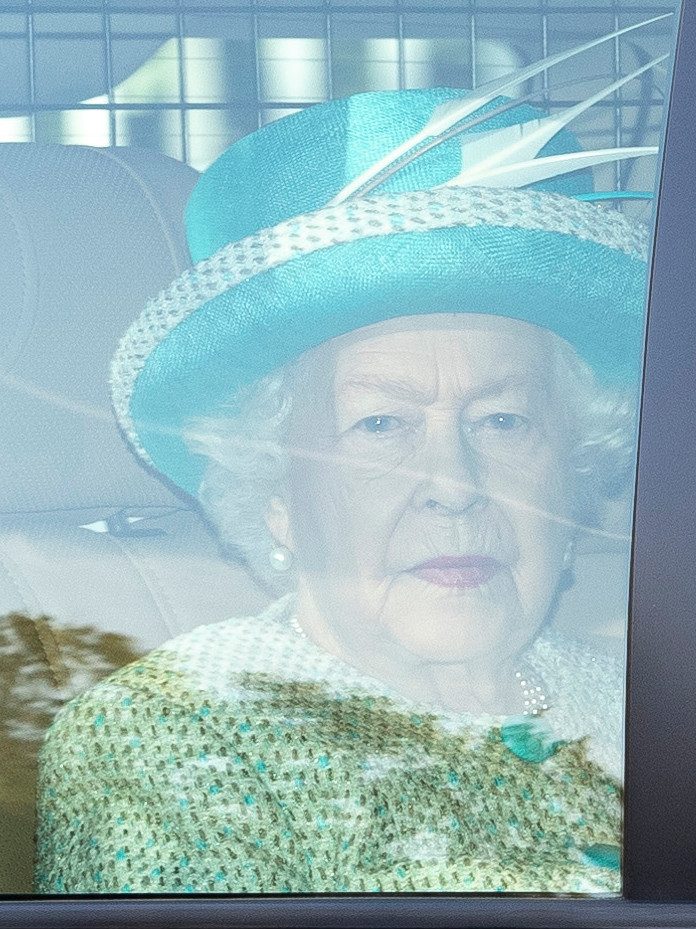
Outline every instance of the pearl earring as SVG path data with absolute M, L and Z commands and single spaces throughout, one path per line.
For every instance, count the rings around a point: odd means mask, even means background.
M 287 547 L 280 545 L 273 548 L 269 554 L 269 561 L 274 570 L 281 572 L 286 572 L 292 567 L 292 553 Z

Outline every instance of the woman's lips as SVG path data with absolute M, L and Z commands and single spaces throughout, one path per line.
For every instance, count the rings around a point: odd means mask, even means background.
M 441 556 L 419 564 L 408 572 L 419 578 L 442 587 L 466 589 L 480 586 L 487 582 L 503 567 L 502 563 L 493 558 L 485 556 Z

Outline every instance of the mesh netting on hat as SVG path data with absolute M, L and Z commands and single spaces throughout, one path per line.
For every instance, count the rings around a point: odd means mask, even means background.
M 136 380 L 153 351 L 177 325 L 211 300 L 247 280 L 308 254 L 357 240 L 462 226 L 473 228 L 479 226 L 546 231 L 589 241 L 646 261 L 650 236 L 646 227 L 629 222 L 620 213 L 560 195 L 532 190 L 445 187 L 437 189 L 363 198 L 303 214 L 230 244 L 184 273 L 147 305 L 123 338 L 112 362 L 111 379 L 113 403 L 120 424 L 140 456 L 152 463 L 141 443 L 130 413 L 130 401 Z

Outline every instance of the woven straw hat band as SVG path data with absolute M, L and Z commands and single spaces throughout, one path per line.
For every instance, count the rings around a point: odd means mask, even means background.
M 556 194 L 533 190 L 443 187 L 438 189 L 368 197 L 307 213 L 227 245 L 193 267 L 149 303 L 122 339 L 112 364 L 111 379 L 114 407 L 120 424 L 138 452 L 149 462 L 148 454 L 141 446 L 130 413 L 130 400 L 136 380 L 153 351 L 175 327 L 209 301 L 249 279 L 308 254 L 337 247 L 356 240 L 466 226 L 471 228 L 480 226 L 547 231 L 589 241 L 646 261 L 649 241 L 648 228 L 630 223 L 619 213 Z

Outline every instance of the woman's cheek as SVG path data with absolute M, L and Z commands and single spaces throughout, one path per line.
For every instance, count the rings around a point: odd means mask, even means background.
M 502 462 L 489 462 L 485 470 L 486 486 L 489 496 L 501 505 L 513 516 L 517 514 L 550 522 L 564 522 L 572 509 L 573 497 L 567 465 L 555 447 L 542 444 L 531 453 L 526 453 Z
M 341 535 L 339 544 L 343 550 L 340 556 L 346 571 L 351 572 L 353 581 L 364 586 L 363 595 L 372 596 L 374 585 L 380 587 L 386 580 L 391 551 L 399 538 L 399 527 L 410 496 L 409 486 L 400 470 L 382 468 L 348 467 L 342 471 L 339 490 L 335 499 L 339 499 Z
M 561 463 L 551 455 L 542 453 L 541 460 L 532 465 L 523 463 L 516 474 L 509 473 L 506 480 L 497 480 L 494 495 L 505 500 L 499 504 L 512 531 L 517 556 L 512 569 L 512 575 L 520 604 L 525 615 L 542 619 L 549 607 L 560 578 L 564 551 L 574 531 L 569 519 L 573 503 L 571 486 Z
M 291 480 L 291 515 L 290 526 L 298 567 L 311 574 L 327 573 L 336 562 L 336 529 L 345 517 L 344 512 L 345 508 L 341 503 L 340 483 L 336 479 L 336 468 L 305 461 L 301 463 L 294 469 Z
M 518 516 L 515 522 L 515 534 L 519 556 L 514 573 L 520 601 L 525 614 L 542 619 L 549 607 L 558 585 L 563 567 L 563 555 L 571 534 L 564 520 L 553 519 L 543 516 L 528 516 Z
M 293 485 L 292 531 L 300 567 L 315 574 L 339 575 L 350 578 L 379 573 L 398 517 L 399 503 L 403 496 L 398 476 L 381 472 L 376 473 L 368 468 L 333 463 L 325 467 L 308 466 L 298 469 Z
M 383 578 L 389 559 L 389 552 L 398 534 L 399 523 L 408 504 L 409 494 L 407 483 L 401 475 L 393 472 L 367 476 L 363 473 L 357 474 L 353 472 L 347 475 L 341 498 L 344 509 L 344 522 L 353 542 L 354 562 L 361 576 L 379 579 Z

